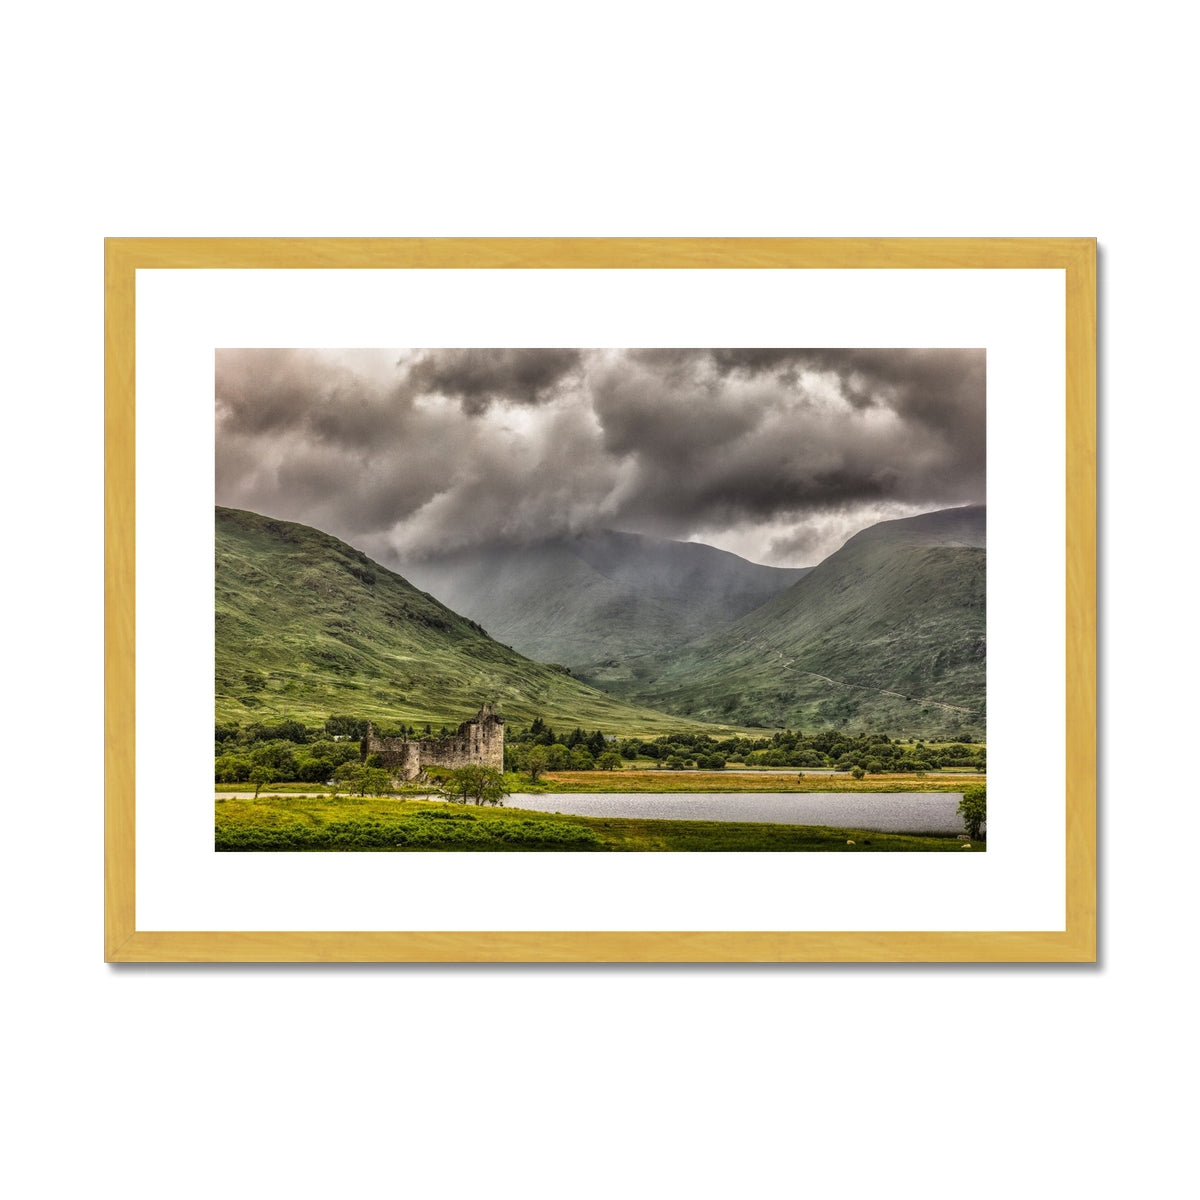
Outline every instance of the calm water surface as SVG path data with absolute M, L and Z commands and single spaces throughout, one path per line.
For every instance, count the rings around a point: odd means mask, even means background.
M 512 795 L 504 801 L 508 807 L 581 815 L 693 820 L 738 821 L 835 826 L 877 831 L 911 833 L 961 833 L 965 826 L 956 811 L 962 793 L 859 793 L 690 793 L 650 794 L 640 793 Z

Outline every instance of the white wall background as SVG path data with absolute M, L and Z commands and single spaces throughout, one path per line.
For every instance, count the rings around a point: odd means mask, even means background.
M 10 760 L 3 882 L 7 933 L 6 1176 L 20 1197 L 342 1195 L 844 1195 L 1173 1194 L 1182 1188 L 1188 1089 L 1196 1064 L 1191 960 L 1190 747 L 1193 602 L 1180 576 L 1195 555 L 1179 531 L 1192 475 L 1195 305 L 1194 66 L 1181 5 L 1144 2 L 1131 12 L 1065 4 L 764 5 L 272 5 L 241 2 L 198 8 L 116 3 L 84 10 L 27 6 L 7 19 L 4 72 L 7 596 L 11 609 L 3 691 Z M 102 237 L 177 235 L 1097 235 L 1101 240 L 1103 502 L 1102 961 L 1098 967 L 415 968 L 109 967 L 101 963 Z

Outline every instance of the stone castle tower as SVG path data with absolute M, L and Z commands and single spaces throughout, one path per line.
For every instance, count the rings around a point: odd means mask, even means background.
M 504 752 L 504 724 L 490 703 L 484 703 L 476 716 L 460 724 L 455 734 L 439 738 L 410 739 L 406 737 L 386 738 L 377 736 L 369 723 L 361 754 L 363 759 L 377 753 L 384 768 L 394 776 L 407 781 L 417 778 L 425 768 L 433 766 L 455 768 L 470 765 L 481 765 L 503 770 Z

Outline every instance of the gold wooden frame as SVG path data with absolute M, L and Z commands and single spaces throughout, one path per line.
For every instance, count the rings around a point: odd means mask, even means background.
M 1095 962 L 1096 941 L 1096 242 L 1092 238 L 934 239 L 592 239 L 107 239 L 105 243 L 105 637 L 105 959 L 111 962 L 189 961 L 390 962 Z M 1064 269 L 1066 285 L 1066 664 L 1067 690 L 1065 931 L 687 932 L 416 932 L 158 931 L 135 927 L 135 492 L 135 272 L 140 268 L 467 268 L 517 268 Z

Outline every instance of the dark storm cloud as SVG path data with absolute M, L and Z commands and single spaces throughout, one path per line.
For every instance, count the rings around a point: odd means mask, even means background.
M 812 364 L 837 373 L 856 390 L 876 395 L 899 415 L 919 422 L 927 428 L 940 433 L 982 435 L 984 418 L 985 356 L 984 350 L 860 349 L 812 352 Z
M 754 376 L 786 370 L 790 374 L 803 371 L 832 373 L 840 379 L 844 397 L 858 408 L 879 402 L 934 427 L 956 426 L 963 420 L 963 403 L 976 393 L 982 401 L 985 358 L 983 350 L 865 349 L 749 349 L 708 350 L 716 369 L 725 376 L 738 372 Z
M 751 348 L 738 348 L 734 349 L 715 349 L 707 352 L 722 375 L 741 370 L 749 374 L 757 374 L 796 363 L 799 352 L 793 349 Z
M 437 393 L 460 401 L 465 412 L 474 416 L 484 412 L 496 401 L 534 406 L 553 396 L 562 382 L 579 368 L 581 352 L 573 349 L 446 349 L 423 351 L 408 368 L 408 380 L 416 392 Z
M 686 371 L 701 376 L 707 363 L 720 380 L 766 378 L 794 382 L 805 372 L 827 374 L 838 377 L 843 397 L 853 408 L 884 404 L 933 428 L 959 428 L 971 412 L 964 409 L 974 395 L 979 400 L 978 414 L 982 414 L 985 356 L 982 349 L 872 349 L 731 348 L 694 350 L 680 349 L 631 351 L 628 358 L 666 371 L 677 377 Z
M 608 451 L 629 456 L 638 464 L 640 485 L 624 511 L 682 534 L 686 524 L 810 515 L 888 499 L 914 504 L 960 503 L 983 494 L 984 397 L 983 351 L 879 351 L 699 350 L 635 353 L 611 361 L 591 376 L 594 406 Z
M 854 531 L 876 520 L 985 499 L 984 351 L 970 350 L 473 350 L 403 352 L 221 351 L 217 363 L 217 502 L 314 524 L 389 562 L 434 551 L 607 527 L 713 541 L 751 556 L 792 563 L 811 562 Z

